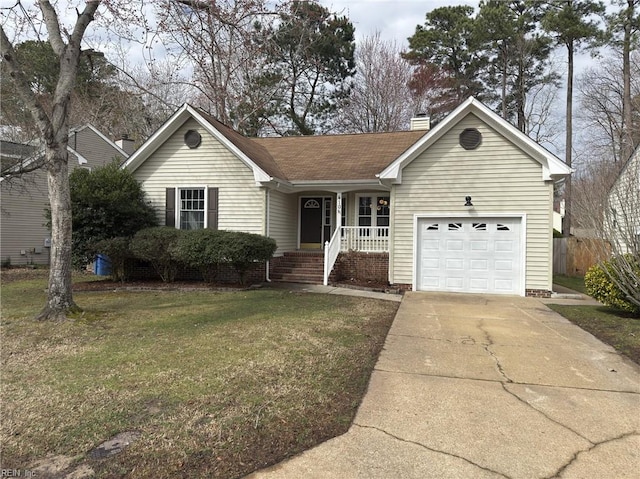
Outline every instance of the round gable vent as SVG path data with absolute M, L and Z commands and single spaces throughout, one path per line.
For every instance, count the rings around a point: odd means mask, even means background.
M 195 130 L 189 130 L 185 133 L 184 137 L 184 141 L 186 145 L 190 148 L 197 148 L 201 143 L 201 139 L 202 141 L 201 135 Z
M 467 128 L 460 133 L 459 138 L 459 142 L 462 147 L 467 150 L 471 150 L 475 149 L 479 147 L 482 141 L 482 135 L 477 129 L 473 128 Z

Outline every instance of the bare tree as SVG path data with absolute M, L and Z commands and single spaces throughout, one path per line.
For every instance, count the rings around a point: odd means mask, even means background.
M 525 133 L 537 142 L 544 145 L 557 147 L 557 141 L 563 126 L 561 118 L 554 114 L 558 100 L 559 89 L 558 84 L 554 81 L 545 81 L 537 84 L 531 87 L 526 94 L 524 106 L 524 117 Z M 548 65 L 548 72 L 558 71 L 558 67 L 553 58 Z
M 364 38 L 355 52 L 356 72 L 348 101 L 341 113 L 341 121 L 340 130 L 361 133 L 394 131 L 407 129 L 410 117 L 420 112 L 421 106 L 411 92 L 409 84 L 412 78 L 413 67 L 401 56 L 401 49 L 396 42 L 384 41 L 380 38 L 380 32 L 372 36 Z
M 589 235 L 604 241 L 590 243 L 597 257 L 611 260 L 608 268 L 604 268 L 612 280 L 631 303 L 640 306 L 640 220 L 640 150 L 636 150 L 635 154 L 625 163 L 614 163 L 606 159 L 599 162 L 593 161 L 583 166 L 580 176 L 576 178 L 574 193 L 574 208 L 576 223 L 591 233 Z
M 619 10 L 607 16 L 607 32 L 609 36 L 609 45 L 621 54 L 622 72 L 622 133 L 620 146 L 621 150 L 620 155 L 625 160 L 629 158 L 634 149 L 639 143 L 640 139 L 635 135 L 637 128 L 633 117 L 634 113 L 632 86 L 634 75 L 632 68 L 632 55 L 638 48 L 637 36 L 640 29 L 640 0 L 612 0 L 613 6 L 618 6 Z
M 578 88 L 581 108 L 577 118 L 582 131 L 590 132 L 583 139 L 585 147 L 597 158 L 610 158 L 613 162 L 624 161 L 629 157 L 626 145 L 628 139 L 634 144 L 640 143 L 640 52 L 636 51 L 630 56 L 630 65 L 631 77 L 629 85 L 631 97 L 631 123 L 635 128 L 626 129 L 624 100 L 623 65 L 622 57 L 614 53 L 603 59 L 599 66 L 588 69 L 578 78 Z
M 31 3 L 17 1 L 13 5 L 2 8 L 2 23 L 0 27 L 0 49 L 3 64 L 15 87 L 16 92 L 35 124 L 44 150 L 44 167 L 46 171 L 51 214 L 51 252 L 48 293 L 45 306 L 37 316 L 38 320 L 64 320 L 68 313 L 80 310 L 73 300 L 71 278 L 71 208 L 68 172 L 68 146 L 73 92 L 77 79 L 81 56 L 93 49 L 82 49 L 90 24 L 99 18 L 112 25 L 118 24 L 117 19 L 125 19 L 130 24 L 141 19 L 140 12 L 134 9 L 141 5 L 117 0 L 86 0 L 75 5 L 75 21 L 61 14 L 74 10 L 72 2 L 65 5 L 47 0 L 36 0 Z M 24 37 L 48 41 L 59 63 L 59 70 L 50 104 L 43 103 L 34 92 L 25 75 L 25 66 L 16 55 L 14 44 Z M 64 11 L 64 6 L 71 7 Z
M 186 79 L 179 63 L 173 58 L 168 58 L 150 61 L 146 63 L 131 65 L 125 54 L 119 54 L 117 65 L 118 72 L 117 81 L 123 93 L 119 102 L 126 113 L 121 120 L 122 127 L 118 133 L 126 133 L 138 142 L 142 142 L 160 127 L 182 104 L 193 101 L 198 92 Z
M 210 112 L 221 121 L 246 134 L 256 135 L 263 124 L 261 117 L 280 85 L 271 81 L 264 73 L 267 61 L 265 55 L 265 26 L 275 17 L 275 13 L 266 0 L 225 0 L 217 2 L 206 2 L 195 0 L 179 0 L 171 2 L 163 2 L 163 8 L 158 12 L 160 36 L 166 44 L 173 59 L 177 56 L 187 58 L 194 76 L 188 83 L 174 78 L 164 83 L 180 84 L 196 91 L 193 96 L 197 105 Z

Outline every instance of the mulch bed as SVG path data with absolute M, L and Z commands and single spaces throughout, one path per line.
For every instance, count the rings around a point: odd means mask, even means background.
M 176 281 L 172 283 L 165 283 L 159 280 L 131 280 L 124 282 L 118 282 L 86 272 L 86 276 L 94 276 L 95 280 L 82 281 L 73 283 L 73 290 L 81 292 L 100 291 L 137 291 L 154 290 L 177 291 L 195 291 L 199 290 L 218 291 L 233 291 L 260 288 L 261 284 L 247 285 L 224 283 L 207 283 L 199 281 Z M 48 277 L 48 270 L 40 268 L 5 268 L 0 271 L 0 278 L 3 283 L 43 278 Z M 347 280 L 332 282 L 333 286 L 359 290 L 382 292 L 395 292 L 388 284 L 369 281 Z
M 147 280 L 137 280 L 122 282 L 114 281 L 106 279 L 98 279 L 100 280 L 77 282 L 73 284 L 73 291 L 142 291 L 153 290 L 176 291 L 233 291 L 250 289 L 254 289 L 262 285 L 223 284 L 199 282 L 195 281 L 177 281 L 170 283 L 166 283 L 161 281 Z

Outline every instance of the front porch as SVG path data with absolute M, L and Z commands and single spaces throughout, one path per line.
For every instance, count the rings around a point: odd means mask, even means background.
M 390 194 L 382 185 L 369 185 L 368 189 L 349 184 L 350 191 L 315 190 L 296 192 L 272 192 L 268 199 L 269 217 L 268 231 L 281 247 L 272 261 L 274 267 L 270 269 L 270 280 L 281 281 L 324 284 L 344 278 L 350 279 L 360 275 L 366 278 L 367 268 L 376 267 L 376 284 L 387 284 L 390 243 Z M 291 221 L 293 214 L 297 221 Z
M 360 283 L 368 281 L 377 284 L 387 284 L 388 280 L 389 250 L 389 227 L 367 227 L 345 226 L 336 228 L 330 240 L 326 242 L 323 249 L 303 249 L 285 252 L 280 258 L 274 258 L 270 273 L 271 279 L 275 281 L 320 284 L 327 285 L 331 282 L 348 280 Z

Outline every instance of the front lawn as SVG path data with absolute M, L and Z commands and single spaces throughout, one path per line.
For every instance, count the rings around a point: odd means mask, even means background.
M 553 283 L 573 290 L 585 294 L 587 294 L 584 282 L 584 277 L 580 277 L 560 275 L 553 275 Z
M 631 359 L 640 365 L 640 318 L 629 315 L 604 306 L 577 306 L 549 304 L 549 307 L 604 342 L 612 346 L 618 351 Z
M 86 312 L 74 320 L 61 324 L 37 323 L 31 319 L 44 304 L 46 277 L 24 279 L 2 284 L 2 383 L 2 421 L 0 432 L 2 469 L 28 469 L 33 462 L 54 454 L 73 458 L 74 465 L 89 465 L 99 477 L 239 477 L 297 453 L 348 430 L 399 303 L 333 295 L 320 295 L 269 289 L 228 293 L 206 291 L 98 292 L 75 292 L 75 300 Z M 139 438 L 121 453 L 107 458 L 92 457 L 91 452 L 101 443 L 125 431 Z

